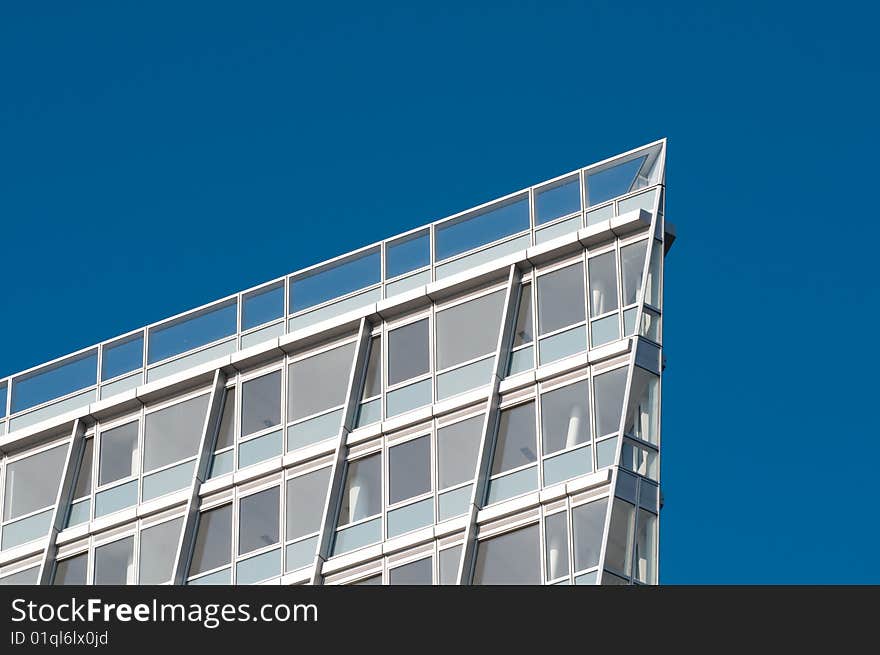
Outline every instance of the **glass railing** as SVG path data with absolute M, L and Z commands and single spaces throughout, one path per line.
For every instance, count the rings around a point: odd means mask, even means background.
M 661 174 L 662 142 L 657 142 L 383 241 L 91 347 L 74 354 L 0 380 L 0 427 L 7 433 L 168 376 L 278 336 L 312 326 L 510 254 L 636 209 L 653 207 Z

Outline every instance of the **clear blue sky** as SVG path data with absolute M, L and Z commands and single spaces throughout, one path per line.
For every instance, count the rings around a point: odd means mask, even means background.
M 669 137 L 668 215 L 680 236 L 667 261 L 662 549 L 662 582 L 879 582 L 876 462 L 880 459 L 873 322 L 877 309 L 878 59 L 875 46 L 877 18 L 853 3 L 646 3 L 596 2 L 434 3 L 426 7 L 338 3 L 213 2 L 7 3 L 0 13 L 0 211 L 3 277 L 0 299 L 0 376 L 14 372 L 249 286 L 664 136 Z

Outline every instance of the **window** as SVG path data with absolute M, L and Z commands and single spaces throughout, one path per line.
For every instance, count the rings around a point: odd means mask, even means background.
M 656 570 L 657 516 L 641 508 L 638 512 L 638 526 L 636 534 L 635 551 L 635 566 L 634 577 L 640 582 L 647 584 L 656 584 Z
M 492 474 L 496 475 L 536 461 L 537 445 L 535 422 L 535 410 L 534 401 L 503 410 L 500 414 L 498 432 L 492 466 Z
M 377 283 L 381 281 L 380 254 L 379 249 L 372 249 L 319 269 L 293 278 L 290 284 L 290 311 L 294 313 Z
M 436 316 L 437 348 L 437 369 L 442 370 L 490 353 L 494 353 L 497 345 L 501 318 L 505 297 L 505 290 L 501 290 L 438 312 Z M 461 338 L 466 334 L 468 338 Z
M 435 255 L 438 262 L 500 239 L 529 229 L 530 225 L 528 195 L 523 195 L 461 217 L 437 225 L 435 229 Z
M 210 397 L 206 394 L 150 413 L 146 415 L 144 431 L 144 470 L 149 471 L 196 455 L 204 427 Z
M 621 463 L 626 469 L 647 477 L 656 481 L 658 476 L 657 465 L 657 453 L 654 451 L 636 444 L 625 439 L 622 446 Z
M 381 337 L 377 336 L 371 339 L 362 396 L 364 400 L 380 395 L 382 390 L 381 363 L 382 352 L 381 341 Z
M 232 511 L 232 505 L 225 505 L 218 508 L 202 512 L 199 518 L 198 530 L 192 560 L 190 574 L 195 575 L 229 564 L 231 555 Z
M 350 583 L 350 586 L 373 586 L 382 585 L 382 576 L 380 573 L 379 575 L 375 575 L 355 581 L 355 582 Z
M 631 571 L 633 526 L 634 521 L 635 507 L 631 504 L 619 498 L 615 498 L 613 502 L 610 528 L 606 553 L 606 567 L 629 576 Z
M 242 330 L 246 330 L 266 323 L 284 316 L 284 286 L 283 282 L 266 289 L 261 289 L 244 296 L 242 310 Z
M 79 555 L 58 561 L 55 569 L 54 580 L 54 585 L 85 585 L 87 582 L 88 553 L 83 553 Z
M 549 454 L 590 441 L 589 398 L 589 384 L 586 379 L 545 393 L 541 397 L 541 414 L 543 454 Z
M 140 534 L 139 557 L 139 584 L 162 584 L 171 580 L 179 541 L 183 518 L 178 518 L 142 530 Z
M 425 231 L 416 233 L 387 244 L 386 249 L 386 261 L 385 266 L 387 279 L 393 278 L 408 272 L 422 268 L 430 264 L 430 253 L 429 232 Z
M 661 305 L 661 271 L 663 252 L 662 242 L 654 241 L 651 254 L 650 266 L 648 272 L 648 280 L 646 292 L 645 302 L 659 309 Z
M 102 431 L 100 435 L 99 485 L 105 485 L 132 476 L 138 472 L 138 421 L 130 423 L 110 429 Z
M 638 295 L 641 289 L 648 241 L 644 240 L 621 248 L 621 259 L 623 294 L 623 305 L 630 305 L 638 302 Z
M 458 573 L 461 557 L 462 545 L 444 549 L 439 551 L 439 585 L 456 585 L 458 581 Z
M 19 571 L 0 578 L 0 586 L 15 585 L 36 585 L 38 581 L 39 569 L 38 566 Z
M 636 184 L 641 167 L 648 155 L 644 155 L 635 159 L 609 167 L 595 173 L 588 174 L 586 179 L 588 206 L 596 205 L 629 192 L 640 187 Z
M 115 342 L 102 347 L 101 366 L 101 380 L 108 380 L 139 369 L 143 367 L 143 332 Z
M 474 577 L 474 584 L 484 585 L 541 584 L 541 567 L 539 526 L 536 524 L 481 541 L 478 545 Z
M 215 449 L 218 450 L 233 446 L 235 442 L 235 427 L 234 423 L 235 409 L 235 389 L 226 389 L 222 415 L 217 438 Z
M 372 516 L 380 514 L 382 510 L 382 493 L 381 455 L 376 454 L 348 462 L 346 474 L 346 480 L 337 525 L 342 526 Z
M 293 540 L 319 531 L 330 480 L 331 469 L 327 467 L 291 479 L 287 481 L 286 524 L 286 540 Z
M 55 504 L 59 485 L 67 452 L 67 445 L 62 445 L 7 464 L 3 509 L 3 520 L 8 521 Z
M 478 452 L 482 436 L 484 416 L 478 415 L 456 423 L 439 428 L 437 432 L 438 446 L 437 445 L 438 458 L 439 488 L 442 489 L 473 480 L 476 470 Z
M 389 448 L 389 503 L 396 503 L 425 493 L 431 490 L 431 470 L 430 436 L 423 436 L 393 447 Z
M 618 309 L 617 289 L 616 256 L 613 251 L 589 259 L 590 297 L 590 306 L 591 316 L 597 316 Z
M 537 281 L 538 303 L 538 318 L 540 334 L 546 334 L 561 328 L 579 323 L 585 320 L 585 310 L 583 301 L 584 292 L 583 266 L 579 263 L 538 277 Z
M 598 566 L 606 514 L 607 499 L 602 499 L 572 508 L 572 515 L 574 542 L 575 570 L 579 571 L 593 567 Z
M 237 330 L 237 301 L 234 299 L 172 321 L 164 325 L 149 329 L 148 364 L 152 364 L 235 334 Z
M 531 293 L 531 284 L 522 285 L 520 295 L 514 334 L 513 348 L 533 342 L 534 337 L 533 318 L 533 313 Z
M 14 379 L 12 385 L 11 413 L 15 413 L 96 384 L 97 380 L 97 349 L 95 349 Z
M 388 331 L 388 384 L 393 385 L 410 379 L 426 373 L 430 370 L 429 351 L 429 329 L 428 318 Z
M 390 585 L 431 585 L 433 580 L 433 558 L 427 557 L 389 570 Z
M 292 363 L 289 367 L 289 389 L 288 393 L 289 421 L 294 421 L 344 404 L 355 348 L 355 343 L 350 343 Z
M 623 367 L 609 372 L 596 375 L 594 379 L 594 388 L 597 436 L 601 436 L 615 432 L 619 430 L 624 398 L 627 374 L 627 368 Z
M 567 512 L 560 512 L 546 517 L 545 526 L 547 580 L 551 581 L 569 575 L 568 536 Z
M 554 183 L 535 191 L 535 224 L 539 225 L 581 210 L 580 181 L 578 175 L 563 181 Z
M 637 366 L 634 371 L 630 399 L 630 406 L 628 410 L 625 431 L 633 436 L 657 445 L 659 438 L 659 376 Z
M 133 554 L 134 538 L 130 536 L 123 539 L 95 548 L 94 585 L 123 585 L 135 583 Z
M 93 461 L 94 439 L 85 439 L 83 446 L 83 451 L 77 476 L 72 499 L 77 499 L 82 498 L 91 494 L 93 473 Z
M 281 371 L 279 370 L 242 383 L 242 420 L 241 436 L 245 437 L 256 432 L 279 425 L 281 421 Z
M 279 523 L 280 487 L 275 487 L 245 497 L 240 500 L 239 537 L 238 554 L 242 555 L 279 542 Z

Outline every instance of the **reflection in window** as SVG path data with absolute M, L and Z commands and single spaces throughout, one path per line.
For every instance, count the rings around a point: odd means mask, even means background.
M 548 516 L 545 520 L 546 562 L 548 581 L 569 575 L 568 536 L 567 515 L 565 511 Z
M 246 381 L 242 385 L 242 423 L 241 436 L 245 437 L 256 432 L 279 425 L 281 421 L 281 371 L 275 371 L 260 377 Z
M 539 526 L 536 524 L 481 541 L 478 545 L 474 577 L 474 584 L 482 585 L 541 584 L 541 567 Z
M 622 414 L 627 374 L 627 367 L 622 367 L 609 372 L 596 375 L 594 379 L 594 391 L 597 435 L 602 436 L 618 431 Z
M 591 316 L 596 316 L 618 309 L 617 288 L 616 259 L 614 251 L 606 253 L 589 259 L 590 300 Z
M 535 408 L 534 401 L 503 410 L 500 414 L 498 432 L 492 466 L 492 475 L 499 474 L 536 461 L 537 445 L 535 422 Z
M 657 516 L 641 508 L 638 513 L 638 526 L 636 534 L 635 551 L 635 566 L 634 577 L 640 582 L 647 584 L 657 584 L 656 571 Z
M 438 370 L 442 370 L 495 351 L 498 339 L 501 317 L 505 296 L 504 289 L 438 312 L 436 316 L 436 329 Z M 468 338 L 461 338 L 466 334 Z
M 364 400 L 380 395 L 382 390 L 381 367 L 381 361 L 382 353 L 380 336 L 376 336 L 370 340 L 369 352 L 362 396 Z
M 630 399 L 630 405 L 625 426 L 625 432 L 656 445 L 659 438 L 659 376 L 637 366 L 634 371 Z
M 549 185 L 540 189 L 535 192 L 535 223 L 539 225 L 581 210 L 580 184 L 579 177 L 575 176 L 566 180 Z
M 621 248 L 622 285 L 623 289 L 623 302 L 625 306 L 638 302 L 638 295 L 641 289 L 648 241 L 644 240 Z
M 341 526 L 361 520 L 381 513 L 382 507 L 381 491 L 382 487 L 381 464 L 381 455 L 377 454 L 360 459 L 351 461 L 347 464 L 346 480 L 337 525 Z
M 437 434 L 437 440 L 439 479 L 439 488 L 442 489 L 473 480 L 475 473 L 478 453 L 484 419 L 482 414 L 456 423 L 439 428 Z
M 416 377 L 429 371 L 429 331 L 428 318 L 388 331 L 388 384 L 393 385 Z
M 631 471 L 650 478 L 657 481 L 657 453 L 644 447 L 635 444 L 626 439 L 622 445 L 621 462 L 622 466 Z
M 88 553 L 83 553 L 79 555 L 58 561 L 56 566 L 53 585 L 85 585 L 87 582 Z
M 388 456 L 389 460 L 389 503 L 397 503 L 421 495 L 431 490 L 430 453 L 430 436 L 424 436 L 389 448 Z
M 656 240 L 653 244 L 647 282 L 645 302 L 659 309 L 661 308 L 660 288 L 661 278 L 662 252 L 662 243 Z
M 280 488 L 275 487 L 245 497 L 240 500 L 239 511 L 239 535 L 238 554 L 242 555 L 279 542 L 279 522 Z
M 435 260 L 440 261 L 516 233 L 528 230 L 530 226 L 528 195 L 524 195 L 435 226 Z
M 288 421 L 294 421 L 342 405 L 346 396 L 355 347 L 355 343 L 350 343 L 292 363 L 289 367 L 288 404 Z
M 72 499 L 76 500 L 90 495 L 92 490 L 93 464 L 94 439 L 89 438 L 84 441 L 83 451 L 77 475 Z
M 574 538 L 575 570 L 579 571 L 593 567 L 598 565 L 606 515 L 607 499 L 603 499 L 572 508 L 572 517 Z
M 520 294 L 515 327 L 513 348 L 531 343 L 534 338 L 533 317 L 533 313 L 531 293 L 531 285 L 523 285 Z
M 619 498 L 615 498 L 612 507 L 611 521 L 606 552 L 605 566 L 628 576 L 631 572 L 632 554 L 632 541 L 634 526 L 634 519 L 635 509 L 633 505 Z
M 390 585 L 431 585 L 433 580 L 433 561 L 431 557 L 427 557 L 389 570 Z
M 196 575 L 229 564 L 231 555 L 232 519 L 232 506 L 228 504 L 221 507 L 202 512 L 199 518 L 198 529 L 191 564 L 190 575 Z
M 552 390 L 541 395 L 541 414 L 543 455 L 549 454 L 590 441 L 589 398 L 589 381 L 582 381 Z
M 596 205 L 641 187 L 644 184 L 638 184 L 638 173 L 648 155 L 644 155 L 638 158 L 588 175 L 586 181 L 588 206 Z
M 546 334 L 555 330 L 582 322 L 585 318 L 584 297 L 583 265 L 579 263 L 538 277 L 537 283 L 538 301 L 538 312 L 539 334 Z
M 151 364 L 213 342 L 236 333 L 237 329 L 237 300 L 232 300 L 191 315 L 172 321 L 165 325 L 149 329 L 148 363 Z
M 140 534 L 139 557 L 139 584 L 162 584 L 171 581 L 183 519 L 177 518 L 142 530 Z
M 135 570 L 133 552 L 134 538 L 130 536 L 126 538 L 95 548 L 95 556 L 94 585 L 123 585 L 135 583 Z
M 290 285 L 290 311 L 293 313 L 381 282 L 380 253 L 378 249 L 373 249 L 312 272 L 293 278 Z
M 206 394 L 150 413 L 146 415 L 144 430 L 144 470 L 149 471 L 196 455 L 204 427 L 210 397 Z
M 62 445 L 7 464 L 3 508 L 3 520 L 7 521 L 55 504 L 59 485 L 67 452 L 67 445 Z
M 99 485 L 105 485 L 132 476 L 138 472 L 138 421 L 130 423 L 107 430 L 102 431 L 100 435 Z
M 293 540 L 313 533 L 319 530 L 329 485 L 331 469 L 327 467 L 288 480 L 287 485 L 286 508 L 286 540 Z
M 429 231 L 424 231 L 407 236 L 387 244 L 386 249 L 386 279 L 393 278 L 408 272 L 422 268 L 430 264 L 430 252 Z
M 235 410 L 235 388 L 226 389 L 221 420 L 216 443 L 216 450 L 220 450 L 234 445 L 235 439 L 235 426 L 234 422 Z

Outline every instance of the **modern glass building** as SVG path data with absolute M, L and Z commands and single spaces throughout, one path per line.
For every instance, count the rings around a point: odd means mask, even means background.
M 620 155 L 0 380 L 0 584 L 655 584 L 658 576 L 663 260 L 675 234 L 664 218 L 665 140 Z

